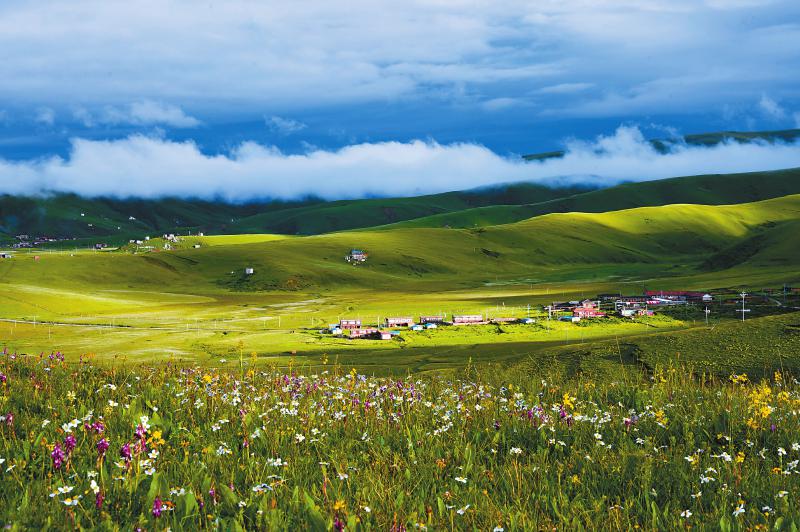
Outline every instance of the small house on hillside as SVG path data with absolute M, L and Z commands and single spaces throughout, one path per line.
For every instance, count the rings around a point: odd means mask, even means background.
M 444 323 L 446 319 L 446 315 L 432 315 L 430 316 L 420 316 L 419 322 L 422 324 L 430 324 L 428 323 L 436 324 L 440 324 Z
M 339 323 L 339 328 L 345 330 L 353 330 L 360 329 L 362 324 L 360 319 L 342 319 Z
M 245 275 L 253 275 L 254 273 L 254 268 L 250 267 L 246 267 L 245 270 Z
M 484 323 L 484 319 L 482 315 L 453 315 L 453 325 L 479 324 Z
M 414 325 L 414 321 L 413 317 L 387 317 L 384 321 L 385 327 L 410 327 Z
M 346 261 L 352 264 L 364 263 L 368 258 L 368 254 L 364 250 L 356 249 L 351 249 L 349 253 L 345 258 Z
M 380 339 L 383 340 L 391 340 L 392 338 L 392 334 L 388 331 L 381 331 L 379 334 Z

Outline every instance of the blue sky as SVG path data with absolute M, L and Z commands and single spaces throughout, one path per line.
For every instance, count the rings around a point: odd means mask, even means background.
M 246 193 L 298 175 L 274 160 L 287 160 L 316 172 L 284 195 L 312 192 L 330 175 L 312 159 L 344 152 L 367 163 L 341 162 L 362 178 L 378 179 L 388 159 L 402 168 L 387 152 L 406 157 L 410 146 L 444 147 L 454 157 L 463 147 L 486 149 L 504 164 L 520 154 L 561 148 L 576 138 L 599 144 L 605 137 L 630 142 L 629 128 L 644 138 L 725 129 L 746 130 L 800 128 L 800 4 L 794 0 L 743 0 L 407 1 L 318 1 L 290 2 L 147 0 L 128 2 L 90 0 L 6 0 L 0 4 L 0 190 L 11 190 L 11 181 L 28 176 L 21 192 L 66 186 L 81 189 L 80 173 L 89 184 L 110 167 L 121 181 L 113 159 L 121 150 L 131 158 L 130 174 L 137 172 L 136 156 L 180 157 L 204 156 L 204 162 L 194 161 L 200 196 L 225 188 L 211 177 L 220 158 L 236 162 L 254 146 L 274 155 L 255 171 Z M 153 169 L 130 195 L 168 193 L 157 185 L 168 176 Z M 437 167 L 426 170 L 413 166 L 414 190 L 423 190 Z M 517 176 L 501 164 L 477 182 L 488 183 Z M 454 183 L 440 182 L 440 188 L 458 187 L 458 172 L 446 172 Z M 607 179 L 620 180 L 628 173 L 608 171 Z M 649 161 L 642 169 L 642 178 L 652 178 Z M 379 182 L 371 182 L 369 193 L 381 193 Z M 146 144 L 159 153 L 135 152 Z

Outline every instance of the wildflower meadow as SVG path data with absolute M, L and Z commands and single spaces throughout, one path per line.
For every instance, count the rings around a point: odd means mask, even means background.
M 453 529 L 494 530 L 565 529 L 745 529 L 796 530 L 800 519 L 800 383 L 782 372 L 757 381 L 740 374 L 718 379 L 675 366 L 599 382 L 583 376 L 562 377 L 470 367 L 453 374 L 375 378 L 336 365 L 310 368 L 220 370 L 164 364 L 152 367 L 110 368 L 59 354 L 27 356 L 6 352 L 0 361 L 0 523 L 11 528 L 78 528 L 166 530 L 232 529 L 372 530 Z

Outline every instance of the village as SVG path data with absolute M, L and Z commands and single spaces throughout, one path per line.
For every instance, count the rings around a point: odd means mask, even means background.
M 324 329 L 321 333 L 355 340 L 360 339 L 390 340 L 401 335 L 403 331 L 418 332 L 445 327 L 465 327 L 483 325 L 506 325 L 510 324 L 531 325 L 540 320 L 567 322 L 577 324 L 583 321 L 599 320 L 614 318 L 634 320 L 654 316 L 659 312 L 680 307 L 699 307 L 698 312 L 708 317 L 712 305 L 727 307 L 730 312 L 725 313 L 741 317 L 750 311 L 746 306 L 755 301 L 780 303 L 777 298 L 782 295 L 798 293 L 798 289 L 785 286 L 781 289 L 765 289 L 758 293 L 739 295 L 735 297 L 730 293 L 712 293 L 698 291 L 648 290 L 640 295 L 599 294 L 595 298 L 552 303 L 538 307 L 538 318 L 530 317 L 531 307 L 527 307 L 528 315 L 523 317 L 503 316 L 490 317 L 488 312 L 480 314 L 442 314 L 411 316 L 390 316 L 368 324 L 358 318 L 344 318 Z

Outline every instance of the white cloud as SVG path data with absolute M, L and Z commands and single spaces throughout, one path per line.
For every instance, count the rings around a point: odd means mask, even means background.
M 312 193 L 328 199 L 368 196 L 397 196 L 423 194 L 509 182 L 531 181 L 545 184 L 576 183 L 609 184 L 708 173 L 725 173 L 800 167 L 800 144 L 728 143 L 709 148 L 680 145 L 667 155 L 655 151 L 636 128 L 620 127 L 614 135 L 600 137 L 592 142 L 571 142 L 563 158 L 533 163 L 502 157 L 479 145 L 469 144 L 442 145 L 431 141 L 391 142 L 352 145 L 335 151 L 317 149 L 304 154 L 285 154 L 275 148 L 247 142 L 226 155 L 205 155 L 192 142 L 175 142 L 152 137 L 136 136 L 114 141 L 74 140 L 70 157 L 23 162 L 0 161 L 0 193 L 29 194 L 47 191 L 72 192 L 87 195 L 155 197 L 169 195 L 243 200 L 260 197 L 295 198 Z
M 34 118 L 35 122 L 45 125 L 52 126 L 55 122 L 56 115 L 55 111 L 51 108 L 47 107 L 42 107 L 38 109 Z
M 271 130 L 282 135 L 290 135 L 298 132 L 308 127 L 305 123 L 289 118 L 283 118 L 279 116 L 272 116 L 268 118 L 265 118 L 265 122 Z
M 786 116 L 786 112 L 776 101 L 764 94 L 761 97 L 758 103 L 759 110 L 768 117 L 774 120 L 783 120 Z
M 141 100 L 122 106 L 106 106 L 102 109 L 94 113 L 82 106 L 73 109 L 73 117 L 87 127 L 93 127 L 98 124 L 113 125 L 154 126 L 159 125 L 170 126 L 176 128 L 191 128 L 199 126 L 201 122 L 197 119 L 188 115 L 178 106 L 151 100 Z

